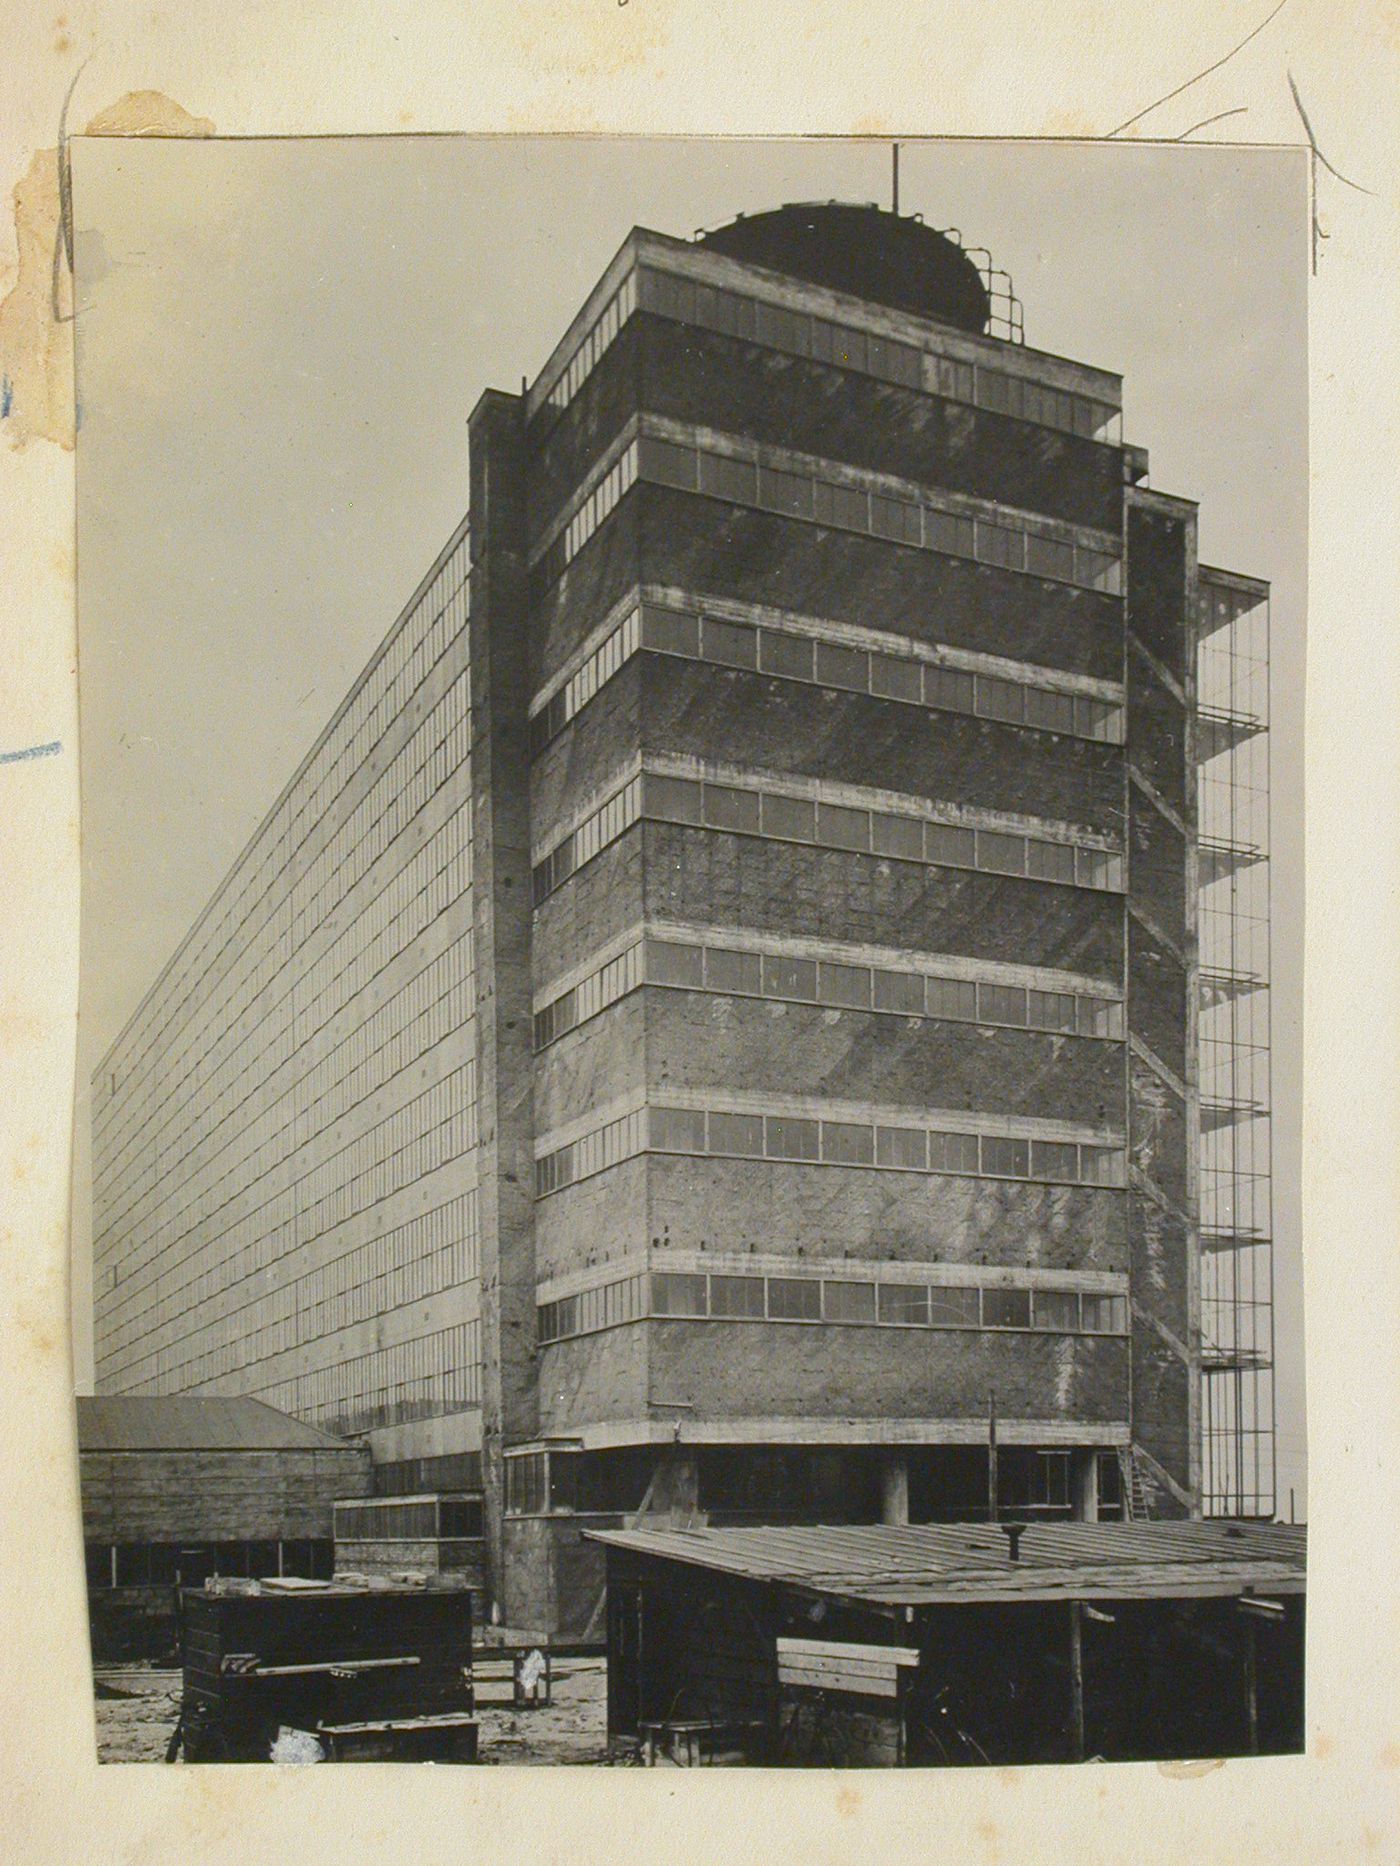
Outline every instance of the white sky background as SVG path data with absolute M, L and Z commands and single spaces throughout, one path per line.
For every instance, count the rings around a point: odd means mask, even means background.
M 679 235 L 793 198 L 889 199 L 889 144 L 409 138 L 257 142 L 80 141 L 74 147 L 78 272 L 78 536 L 84 900 L 75 1182 L 74 1332 L 79 1390 L 91 1383 L 86 1095 L 91 1071 L 304 755 L 466 508 L 466 420 L 481 391 L 530 379 L 633 224 Z M 1298 153 L 1183 147 L 913 143 L 902 148 L 901 208 L 962 232 L 1014 275 L 1031 345 L 1124 373 L 1126 438 L 1149 449 L 1154 487 L 1201 501 L 1201 557 L 1273 582 L 1274 1101 L 1280 1503 L 1305 1485 L 1298 1196 L 1302 894 L 1302 690 L 1307 500 L 1306 171 Z

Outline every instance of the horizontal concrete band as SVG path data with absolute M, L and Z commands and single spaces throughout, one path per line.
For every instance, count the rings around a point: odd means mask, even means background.
M 1000 1287 L 1026 1289 L 1076 1290 L 1104 1294 L 1126 1294 L 1130 1283 L 1126 1273 L 1046 1267 L 996 1266 L 928 1260 L 909 1261 L 714 1251 L 699 1252 L 667 1248 L 633 1253 L 540 1282 L 536 1291 L 540 1303 L 579 1293 L 633 1275 L 674 1272 L 852 1279 L 897 1285 L 926 1284 L 932 1287 Z
M 1091 697 L 1122 705 L 1125 697 L 1124 683 L 1058 670 L 1023 660 L 940 644 L 926 643 L 908 635 L 685 588 L 647 583 L 634 585 L 613 606 L 536 693 L 528 709 L 532 718 L 543 710 L 553 696 L 578 673 L 631 613 L 643 605 L 694 614 L 920 662 L 930 666 L 951 668 L 1075 696 Z
M 542 407 L 610 300 L 630 274 L 643 267 L 743 295 L 757 302 L 806 313 L 917 347 L 929 355 L 958 360 L 1121 408 L 1122 376 L 1093 365 L 976 333 L 966 332 L 818 284 L 728 257 L 696 243 L 634 228 L 584 303 L 526 395 L 526 414 L 531 419 Z
M 985 1446 L 989 1427 L 985 1416 L 949 1418 L 836 1418 L 748 1417 L 728 1419 L 692 1419 L 679 1410 L 669 1419 L 618 1419 L 582 1425 L 575 1431 L 547 1436 L 510 1448 L 514 1452 L 554 1448 L 596 1450 L 639 1445 L 864 1446 Z M 996 1421 L 999 1445 L 1050 1447 L 1129 1447 L 1131 1436 L 1128 1421 L 1044 1420 L 1010 1417 Z M 664 1411 L 664 1400 L 653 1403 Z
M 1108 980 L 1061 968 L 915 950 L 757 930 L 739 925 L 721 925 L 642 917 L 534 993 L 532 1008 L 537 1013 L 648 936 L 667 942 L 719 946 L 728 949 L 898 971 L 917 976 L 994 984 L 1095 998 L 1120 1004 L 1124 996 L 1122 979 Z

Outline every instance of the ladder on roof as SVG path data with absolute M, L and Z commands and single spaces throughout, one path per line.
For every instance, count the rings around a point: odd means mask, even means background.
M 1151 1515 L 1148 1498 L 1141 1467 L 1135 1447 L 1119 1447 L 1118 1456 L 1122 1487 L 1124 1521 L 1146 1521 Z

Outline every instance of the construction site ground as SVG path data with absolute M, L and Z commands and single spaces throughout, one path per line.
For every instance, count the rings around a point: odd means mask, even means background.
M 534 1708 L 515 1710 L 509 1662 L 485 1657 L 475 1665 L 480 1764 L 488 1766 L 547 1764 L 599 1765 L 606 1762 L 606 1661 L 601 1657 L 573 1657 L 554 1661 L 551 1703 Z M 178 1717 L 181 1689 L 181 1672 L 140 1666 L 99 1670 L 95 1676 L 98 1761 L 105 1763 L 162 1762 Z

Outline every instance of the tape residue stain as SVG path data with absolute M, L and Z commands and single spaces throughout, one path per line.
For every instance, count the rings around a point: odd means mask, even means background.
M 57 148 L 37 151 L 12 191 L 17 258 L 14 282 L 0 305 L 0 431 L 17 451 L 33 440 L 47 440 L 71 451 L 75 437 L 72 320 L 72 280 L 64 263 L 55 268 L 55 247 L 60 238 L 60 192 Z M 209 137 L 215 130 L 211 120 L 194 116 L 160 92 L 130 92 L 97 114 L 86 127 L 88 135 Z
M 1156 1766 L 1160 1774 L 1171 1780 L 1191 1780 L 1201 1778 L 1225 1767 L 1225 1762 L 1222 1758 L 1188 1761 L 1159 1761 Z

